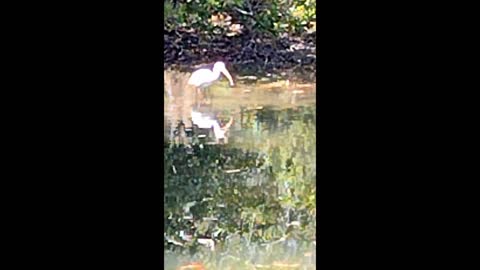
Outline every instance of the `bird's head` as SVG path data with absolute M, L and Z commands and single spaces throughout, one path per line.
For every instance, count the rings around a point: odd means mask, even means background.
M 230 82 L 230 86 L 234 86 L 233 78 L 232 77 L 226 68 L 225 64 L 222 62 L 217 62 L 214 64 L 213 71 L 214 72 L 219 72 L 225 75 L 229 81 Z

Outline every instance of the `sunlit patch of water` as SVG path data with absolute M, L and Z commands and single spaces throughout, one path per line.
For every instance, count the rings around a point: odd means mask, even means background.
M 215 83 L 199 95 L 194 87 L 187 86 L 186 82 L 190 74 L 173 71 L 165 72 L 165 97 L 164 108 L 165 116 L 164 123 L 165 137 L 169 140 L 173 140 L 174 135 L 172 130 L 176 129 L 179 121 L 185 123 L 187 127 L 191 124 L 191 118 L 192 112 L 197 112 L 213 118 L 217 118 L 219 122 L 233 117 L 233 121 L 237 122 L 243 117 L 242 113 L 251 110 L 260 110 L 266 107 L 270 107 L 277 110 L 297 108 L 301 106 L 315 106 L 316 102 L 315 96 L 316 87 L 315 83 L 309 84 L 301 84 L 284 80 L 280 80 L 269 82 L 265 82 L 237 81 L 235 87 L 229 87 L 227 80 L 221 80 Z

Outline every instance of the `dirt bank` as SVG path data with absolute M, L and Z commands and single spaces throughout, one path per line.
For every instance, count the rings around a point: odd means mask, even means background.
M 188 72 L 201 65 L 211 63 L 220 60 L 226 62 L 229 69 L 233 73 L 240 76 L 251 75 L 264 75 L 269 73 L 280 75 L 285 78 L 293 78 L 303 81 L 315 82 L 316 72 L 316 33 L 305 34 L 301 37 L 292 37 L 284 36 L 276 38 L 256 33 L 243 33 L 237 36 L 209 35 L 179 29 L 177 30 L 164 32 L 164 69 L 172 68 Z

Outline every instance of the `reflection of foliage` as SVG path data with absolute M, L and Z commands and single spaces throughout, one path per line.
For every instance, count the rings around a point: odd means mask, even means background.
M 180 228 L 171 225 L 178 219 L 190 212 L 197 221 L 207 217 L 213 217 L 219 220 L 218 224 L 212 227 L 214 231 L 200 232 L 204 235 L 210 235 L 216 232 L 226 232 L 233 233 L 241 229 L 243 223 L 254 226 L 265 223 L 268 219 L 264 220 L 262 215 L 257 215 L 255 211 L 250 211 L 264 204 L 270 209 L 278 208 L 278 203 L 265 192 L 275 192 L 273 182 L 265 167 L 260 165 L 264 162 L 262 156 L 249 152 L 244 153 L 239 150 L 232 150 L 222 149 L 216 146 L 205 146 L 202 150 L 197 146 L 191 149 L 180 146 L 166 149 L 165 166 L 165 215 L 166 228 L 176 231 Z M 183 210 L 187 202 L 196 202 L 196 204 L 187 211 Z M 232 173 L 228 170 L 240 170 Z M 257 187 L 262 183 L 262 188 Z M 269 221 L 275 222 L 275 219 Z
M 261 152 L 266 154 L 265 164 L 271 167 L 276 182 L 279 188 L 280 194 L 279 198 L 283 209 L 287 209 L 293 216 L 289 216 L 289 220 L 294 220 L 301 219 L 303 224 L 307 225 L 314 232 L 315 224 L 316 163 L 316 141 L 315 118 L 315 107 L 298 107 L 300 108 L 281 111 L 265 110 L 247 112 L 243 118 L 246 126 L 256 126 L 260 128 L 260 132 L 264 134 L 264 140 L 252 139 L 258 137 L 258 132 L 250 134 L 251 139 L 247 139 L 246 146 L 250 149 L 257 149 Z M 245 137 L 249 134 L 243 134 Z
M 206 237 L 215 239 L 219 248 L 224 252 L 221 261 L 214 262 L 210 253 L 195 248 L 196 254 L 209 263 L 207 269 L 226 269 L 221 266 L 217 268 L 213 264 L 222 264 L 233 258 L 236 265 L 246 264 L 250 261 L 261 262 L 266 259 L 259 255 L 259 251 L 272 255 L 271 259 L 282 259 L 286 251 L 290 255 L 293 244 L 295 252 L 308 248 L 291 240 L 311 244 L 315 237 L 316 219 L 315 202 L 316 178 L 315 157 L 315 107 L 301 107 L 301 108 L 278 111 L 268 109 L 247 111 L 243 113 L 242 130 L 238 131 L 246 141 L 242 142 L 233 142 L 227 146 L 211 145 L 178 146 L 166 145 L 164 161 L 165 175 L 165 201 L 165 233 L 172 238 L 178 238 L 179 231 L 184 230 L 196 237 Z M 167 245 L 167 250 L 172 249 Z
M 226 1 L 216 0 L 209 0 L 205 1 L 195 0 L 171 1 L 164 1 L 164 15 L 165 25 L 167 29 L 173 29 L 179 26 L 188 26 L 197 29 L 201 29 L 209 31 L 213 30 L 211 19 L 212 15 L 223 13 L 228 14 L 233 17 L 234 23 L 246 26 L 252 30 L 258 30 L 265 31 L 276 34 L 285 32 L 294 33 L 298 33 L 306 30 L 310 28 L 309 23 L 316 21 L 316 1 L 312 0 L 302 0 L 298 1 L 284 0 L 268 0 L 264 1 L 254 0 L 230 0 Z

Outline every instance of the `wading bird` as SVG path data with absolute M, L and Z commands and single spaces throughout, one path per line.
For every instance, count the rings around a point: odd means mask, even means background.
M 197 70 L 193 73 L 187 83 L 196 87 L 202 89 L 207 87 L 220 78 L 220 72 L 226 76 L 230 83 L 230 86 L 234 86 L 234 83 L 232 77 L 226 68 L 224 62 L 216 62 L 213 67 L 213 70 L 205 68 Z
M 204 68 L 194 71 L 188 81 L 188 85 L 192 85 L 196 87 L 195 98 L 198 102 L 197 98 L 197 95 L 203 95 L 200 90 L 204 90 L 214 82 L 220 78 L 220 73 L 224 74 L 230 82 L 230 86 L 234 86 L 234 83 L 232 77 L 226 68 L 224 63 L 219 61 L 215 63 L 212 70 L 208 68 Z M 205 100 L 206 104 L 208 102 Z M 197 107 L 199 105 L 197 102 Z

